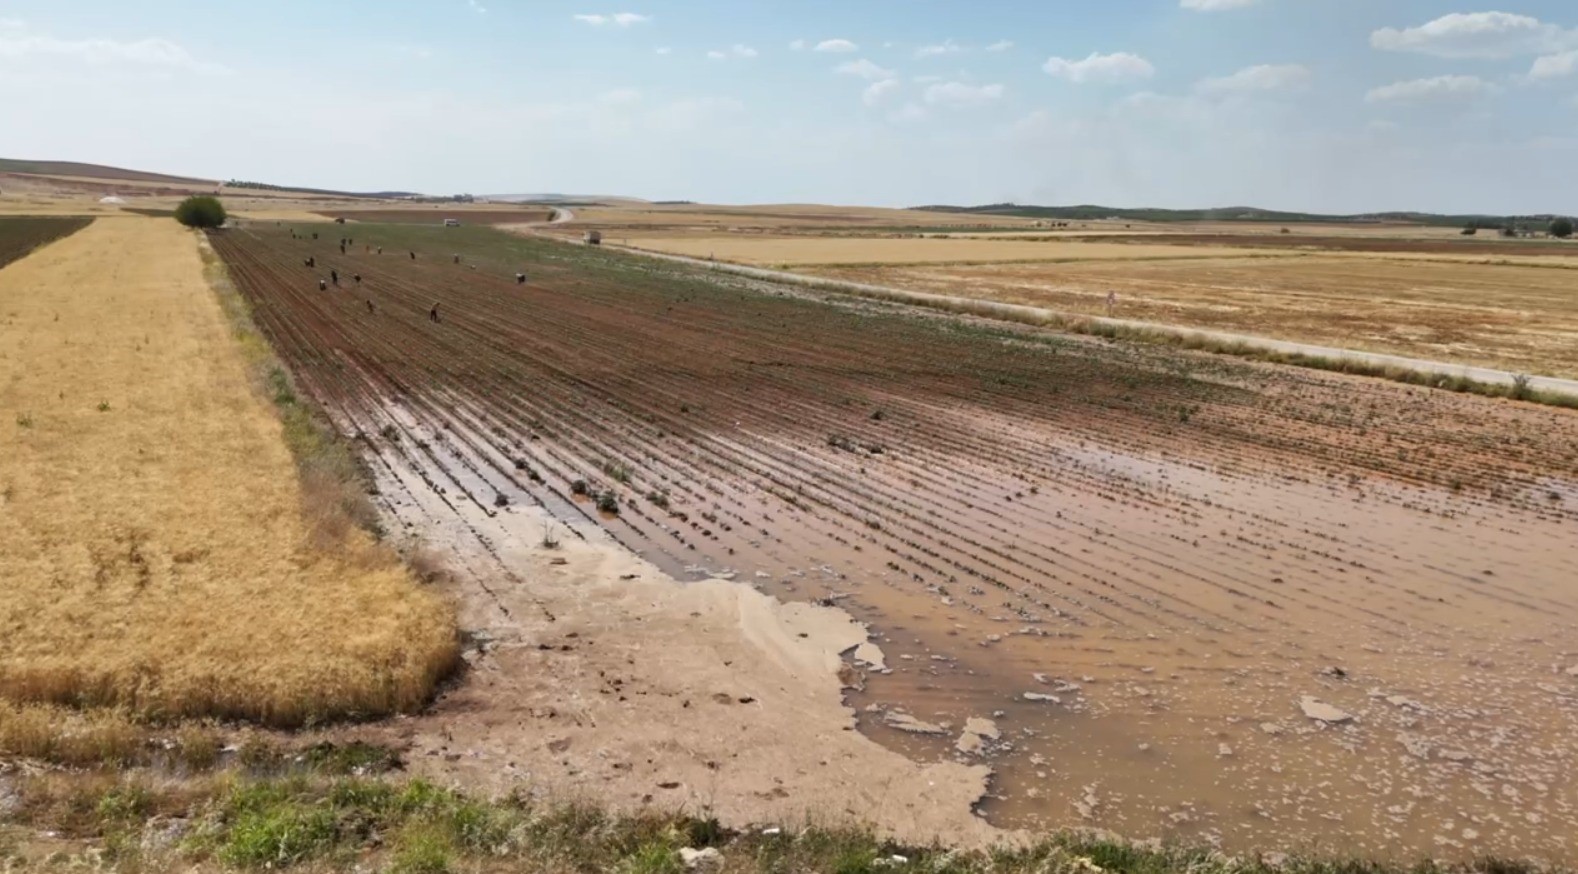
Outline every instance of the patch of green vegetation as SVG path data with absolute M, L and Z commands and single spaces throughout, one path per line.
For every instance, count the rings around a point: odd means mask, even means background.
M 20 779 L 16 790 L 29 827 L 87 836 L 121 859 L 138 853 L 139 836 L 171 816 L 190 823 L 184 838 L 165 850 L 143 851 L 137 862 L 144 871 L 219 866 L 243 870 L 380 870 L 405 874 L 443 874 L 454 871 L 583 871 L 676 874 L 685 870 L 679 850 L 712 847 L 723 857 L 724 870 L 746 874 L 789 872 L 976 874 L 1513 874 L 1533 874 L 1536 866 L 1516 860 L 1484 859 L 1458 866 L 1422 862 L 1411 866 L 1361 858 L 1296 856 L 1273 863 L 1258 857 L 1234 857 L 1202 848 L 1160 848 L 1073 834 L 1052 835 L 1028 844 L 983 851 L 894 844 L 858 827 L 726 830 L 715 819 L 653 812 L 620 817 L 588 804 L 540 804 L 520 795 L 487 802 L 419 780 L 401 782 L 386 778 L 334 778 L 316 773 L 258 780 L 239 778 L 211 781 L 204 792 L 163 781 L 138 784 L 81 773 Z

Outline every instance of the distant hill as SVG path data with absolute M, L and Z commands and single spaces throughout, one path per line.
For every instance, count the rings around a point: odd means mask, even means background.
M 65 161 L 41 161 L 0 158 L 0 172 L 55 176 L 65 176 L 120 181 L 198 185 L 215 185 L 214 180 L 208 180 L 132 170 L 102 165 Z
M 390 199 L 413 198 L 419 196 L 416 192 L 401 191 L 353 192 L 273 184 L 239 180 L 230 180 L 224 183 L 225 188 L 247 190 L 247 189 L 306 194 L 321 196 L 361 199 Z
M 1152 222 L 1222 222 L 1237 221 L 1267 223 L 1406 223 L 1424 225 L 1462 227 L 1472 224 L 1481 227 L 1499 227 L 1510 220 L 1525 223 L 1550 221 L 1553 215 L 1507 216 L 1485 215 L 1449 215 L 1414 212 L 1391 212 L 1341 215 L 1276 211 L 1250 207 L 1226 207 L 1206 209 L 1190 209 L 1126 208 L 1091 205 L 1052 207 L 1002 203 L 968 207 L 937 205 L 914 207 L 919 210 L 945 213 L 1010 216 L 1069 221 L 1093 221 L 1105 219 Z

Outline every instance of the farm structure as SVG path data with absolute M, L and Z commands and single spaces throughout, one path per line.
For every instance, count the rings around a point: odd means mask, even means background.
M 213 233 L 213 243 L 295 376 L 381 471 L 380 499 L 395 517 L 420 495 L 504 520 L 520 505 L 539 505 L 581 536 L 609 536 L 677 576 L 729 573 L 789 600 L 831 600 L 873 626 L 888 661 L 851 694 L 865 731 L 921 757 L 955 755 L 951 727 L 988 713 L 1016 731 L 986 811 L 1006 825 L 1055 826 L 1099 804 L 1105 825 L 1128 833 L 1220 838 L 1228 845 L 1313 840 L 1340 814 L 1355 850 L 1431 852 L 1434 823 L 1466 811 L 1508 823 L 1472 851 L 1564 852 L 1573 836 L 1538 825 L 1578 802 L 1561 768 L 1578 753 L 1573 714 L 1542 688 L 1578 615 L 1569 581 L 1578 571 L 1578 418 L 1565 411 L 1147 347 L 1068 337 L 801 292 L 694 268 L 490 231 L 366 225 L 357 240 L 423 255 L 415 260 L 349 252 L 271 227 Z M 1437 713 L 1483 708 L 1492 686 L 1498 742 L 1490 744 L 1472 719 L 1419 725 L 1413 703 Z M 357 293 L 318 293 L 306 257 L 365 278 Z M 1517 792 L 1480 794 L 1458 751 L 1504 775 Z M 1304 699 L 1349 718 L 1318 723 Z M 1419 760 L 1417 748 L 1455 752 Z

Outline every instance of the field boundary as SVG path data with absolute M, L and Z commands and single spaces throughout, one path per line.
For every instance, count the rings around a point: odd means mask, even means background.
M 1384 379 L 1452 391 L 1521 400 L 1578 410 L 1578 380 L 1537 376 L 1468 365 L 1300 343 L 1259 336 L 1205 330 L 1161 323 L 1091 316 L 1024 305 L 922 292 L 669 254 L 633 247 L 605 243 L 603 247 L 640 256 L 685 264 L 783 284 L 1050 328 L 1072 333 L 1164 345 L 1302 367 Z M 584 243 L 559 239 L 577 246 Z

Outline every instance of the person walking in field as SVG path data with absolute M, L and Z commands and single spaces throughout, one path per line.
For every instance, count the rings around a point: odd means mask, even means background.
M 320 278 L 318 282 L 319 287 L 320 291 L 327 291 L 328 285 L 326 281 Z
M 361 274 L 357 273 L 353 275 L 353 282 L 359 286 L 362 281 Z
M 1115 308 L 1117 301 L 1117 296 L 1115 291 L 1109 291 L 1106 297 L 1106 311 L 1109 318 L 1114 315 Z
M 460 255 L 457 253 L 453 255 L 453 264 L 459 264 L 461 260 Z
M 369 299 L 364 302 L 370 315 L 375 314 L 375 306 L 373 302 Z
M 410 259 L 412 260 L 416 260 L 416 254 L 413 250 L 409 253 L 410 255 Z
M 339 286 L 339 277 L 336 269 L 331 269 L 331 281 L 335 286 Z
M 440 323 L 439 307 L 439 303 L 435 302 L 430 310 L 429 317 L 430 315 L 430 321 L 434 323 Z

